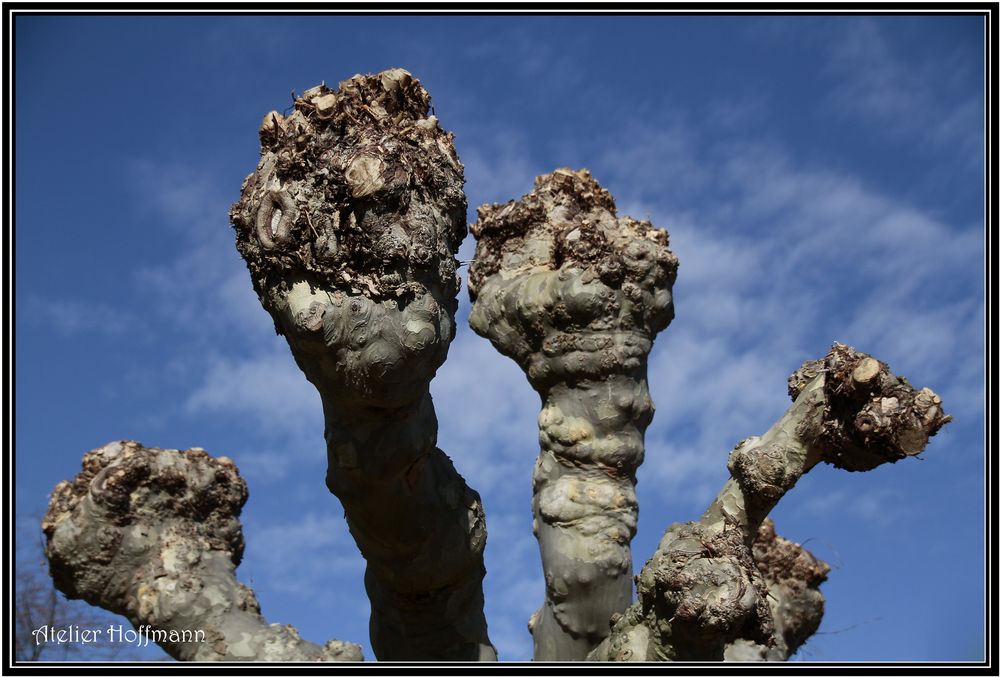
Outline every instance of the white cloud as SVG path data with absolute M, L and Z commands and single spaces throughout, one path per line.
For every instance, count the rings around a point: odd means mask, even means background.
M 455 139 L 455 145 L 465 169 L 465 188 L 470 207 L 474 212 L 477 207 L 485 203 L 502 202 L 518 198 L 532 189 L 535 175 L 544 172 L 533 165 L 529 142 L 524 134 L 508 127 L 496 127 L 484 128 L 479 124 L 474 137 L 467 138 L 463 135 Z
M 484 584 L 485 605 L 491 641 L 496 645 L 501 660 L 531 660 L 531 638 L 526 626 L 530 615 L 541 606 L 544 600 L 544 580 L 541 569 L 537 543 L 531 531 L 530 485 L 523 485 L 522 496 L 512 497 L 502 509 L 492 511 L 487 504 L 488 541 L 485 555 L 487 574 Z M 524 501 L 519 507 L 516 500 Z
M 538 40 L 537 29 L 529 25 L 537 19 L 532 19 L 527 22 L 507 22 L 496 20 L 493 31 L 477 40 L 466 52 L 468 59 L 486 69 L 496 69 L 500 63 L 510 66 L 522 78 L 543 82 L 545 87 L 551 90 L 571 89 L 580 85 L 585 79 L 585 75 L 579 68 L 573 53 L 588 48 L 584 37 L 570 34 L 561 36 L 561 45 L 557 47 L 548 41 Z
M 945 148 L 958 146 L 973 166 L 978 166 L 982 159 L 983 127 L 983 102 L 980 96 L 957 100 L 953 83 L 969 81 L 980 64 L 981 55 L 956 50 L 942 60 L 938 52 L 936 62 L 912 55 L 907 59 L 894 52 L 879 22 L 868 16 L 846 22 L 836 38 L 830 42 L 827 70 L 840 82 L 828 97 L 831 106 L 845 113 L 858 114 L 890 124 L 884 127 L 890 134 L 901 135 L 916 143 Z
M 197 385 L 186 401 L 186 407 L 189 412 L 223 412 L 239 415 L 249 421 L 267 422 L 287 432 L 298 430 L 305 421 L 312 421 L 319 410 L 319 398 L 313 386 L 307 382 L 287 351 L 277 347 L 272 351 L 247 359 L 232 359 L 220 356 L 208 360 L 204 381 Z
M 833 478 L 824 475 L 838 472 L 828 467 L 800 481 L 802 491 L 796 493 L 793 509 L 803 515 L 807 523 L 825 521 L 850 520 L 854 529 L 873 532 L 895 527 L 915 518 L 914 511 L 922 509 L 907 494 L 905 488 L 890 484 L 877 475 L 891 472 L 892 468 L 884 468 L 872 476 L 857 476 Z M 832 557 L 831 565 L 838 562 L 840 556 L 835 545 L 821 541 L 818 548 Z M 783 506 L 787 511 L 791 507 Z
M 439 446 L 454 459 L 456 467 L 472 487 L 486 495 L 506 496 L 512 490 L 519 491 L 521 485 L 530 486 L 531 469 L 538 452 L 537 419 L 540 401 L 521 370 L 513 361 L 497 353 L 488 340 L 477 336 L 464 322 L 460 322 L 459 332 L 449 351 L 449 358 L 430 384 L 439 421 Z
M 613 136 L 599 157 L 594 157 L 590 167 L 596 179 L 615 196 L 617 205 L 620 199 L 639 199 L 661 201 L 663 196 L 698 193 L 711 188 L 714 179 L 699 152 L 701 141 L 697 133 L 676 116 L 658 112 L 655 126 L 636 123 L 623 123 L 614 131 Z M 646 214 L 638 212 L 631 214 L 636 218 L 644 218 Z
M 71 299 L 56 299 L 30 296 L 24 304 L 24 312 L 29 320 L 67 336 L 86 334 L 120 335 L 138 329 L 138 319 L 126 311 L 103 303 L 93 303 Z
M 245 525 L 248 567 L 241 569 L 241 575 L 267 581 L 268 587 L 323 606 L 343 603 L 352 596 L 350 587 L 339 585 L 340 579 L 357 580 L 364 571 L 364 560 L 359 553 L 342 515 L 331 497 L 328 503 L 329 513 L 304 512 L 292 520 L 277 520 L 258 523 L 249 519 Z
M 709 105 L 704 121 L 710 128 L 726 133 L 737 133 L 767 120 L 767 97 L 759 90 L 752 89 L 748 86 L 746 90 L 735 93 L 731 92 L 721 95 Z
M 198 244 L 188 249 L 182 257 L 166 265 L 140 268 L 138 272 L 140 289 L 151 296 L 151 309 L 161 320 L 177 326 L 197 328 L 199 332 L 191 338 L 214 343 L 223 337 L 230 339 L 234 337 L 243 345 L 254 345 L 274 334 L 273 325 L 261 307 L 252 289 L 248 273 L 236 256 L 233 241 L 216 236 L 211 241 Z

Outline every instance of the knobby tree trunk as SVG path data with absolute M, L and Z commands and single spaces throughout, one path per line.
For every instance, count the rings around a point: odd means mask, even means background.
M 737 639 L 726 647 L 724 655 L 726 661 L 742 662 L 761 661 L 786 661 L 818 629 L 824 613 L 825 601 L 818 587 L 828 577 L 829 565 L 817 559 L 803 547 L 776 534 L 772 520 L 768 517 L 761 525 L 752 549 L 753 559 L 767 586 L 767 597 L 773 620 L 773 642 L 758 643 L 745 639 Z
M 71 599 L 81 599 L 128 618 L 139 632 L 155 641 L 176 660 L 327 661 L 362 661 L 360 645 L 332 640 L 321 646 L 302 640 L 292 626 L 266 623 L 254 593 L 234 577 L 243 552 L 243 535 L 238 517 L 247 498 L 247 487 L 232 461 L 225 457 L 213 458 L 200 449 L 180 451 L 144 447 L 133 441 L 112 442 L 83 456 L 83 470 L 71 482 L 63 481 L 55 487 L 42 527 L 47 539 L 46 552 L 56 587 Z
M 268 113 L 261 129 L 261 161 L 244 183 L 240 201 L 230 210 L 240 252 L 246 261 L 258 296 L 291 348 L 294 359 L 321 396 L 326 424 L 329 489 L 342 501 L 350 530 L 367 562 L 365 584 L 372 605 L 371 642 L 379 660 L 496 660 L 483 613 L 485 518 L 479 495 L 468 486 L 436 443 L 437 423 L 428 385 L 445 358 L 452 339 L 459 284 L 455 254 L 467 231 L 463 171 L 449 134 L 428 113 L 431 97 L 408 72 L 398 69 L 344 81 L 336 91 L 321 85 L 296 98 L 291 116 Z
M 529 620 L 537 660 L 582 660 L 607 634 L 610 615 L 624 611 L 632 599 L 631 539 L 635 535 L 638 507 L 635 493 L 636 471 L 644 455 L 644 432 L 654 414 L 647 384 L 647 359 L 654 337 L 673 319 L 672 289 L 678 261 L 668 247 L 667 233 L 646 222 L 617 216 L 613 199 L 587 172 L 561 169 L 537 179 L 533 191 L 516 202 L 480 207 L 472 229 L 479 242 L 470 270 L 470 293 L 474 302 L 469 324 L 520 365 L 543 401 L 539 421 L 541 450 L 534 472 L 534 530 L 539 542 L 546 587 L 545 605 Z
M 768 513 L 803 474 L 822 461 L 850 471 L 863 471 L 921 453 L 931 436 L 951 419 L 942 411 L 940 398 L 930 389 L 915 390 L 903 377 L 893 375 L 885 363 L 837 343 L 824 359 L 806 363 L 788 379 L 793 405 L 763 436 L 744 439 L 730 455 L 729 466 L 732 476 L 699 521 L 672 524 L 638 577 L 638 601 L 614 621 L 610 636 L 590 655 L 593 660 L 723 660 L 727 646 L 744 639 L 761 646 L 758 653 L 774 645 L 775 626 L 792 634 L 782 652 L 787 657 L 795 647 L 795 628 L 808 629 L 813 623 L 803 616 L 815 615 L 815 596 L 807 592 L 827 573 L 820 564 L 811 568 L 788 556 L 770 557 L 771 586 L 755 563 L 751 547 Z M 732 658 L 748 658 L 744 644 L 731 649 Z M 777 598 L 768 603 L 769 588 L 778 588 Z M 794 580 L 784 592 L 779 584 Z
M 636 580 L 639 598 L 633 603 L 631 551 L 638 510 L 634 487 L 653 406 L 645 377 L 653 338 L 673 320 L 672 288 L 678 268 L 665 231 L 617 214 L 613 199 L 587 172 L 562 169 L 538 178 L 533 191 L 516 202 L 481 207 L 473 231 L 479 241 L 470 273 L 471 327 L 519 364 L 542 399 L 532 508 L 546 582 L 546 601 L 530 622 L 537 660 L 785 660 L 818 628 L 824 607 L 818 587 L 830 569 L 798 545 L 777 536 L 767 514 L 804 473 L 821 461 L 858 472 L 919 453 L 948 420 L 935 393 L 916 389 L 876 359 L 837 343 L 825 358 L 805 364 L 788 379 L 793 405 L 763 436 L 745 439 L 729 456 L 731 476 L 699 521 L 672 524 Z M 292 114 L 268 113 L 260 130 L 261 159 L 229 214 L 255 290 L 323 404 L 328 462 L 327 485 L 343 504 L 349 528 L 367 562 L 365 585 L 372 605 L 371 642 L 377 658 L 393 660 L 496 660 L 483 613 L 485 519 L 481 502 L 436 444 L 437 420 L 428 388 L 453 339 L 458 286 L 455 254 L 466 233 L 463 171 L 451 138 L 428 113 L 430 97 L 410 73 L 396 69 L 344 81 L 336 91 L 321 84 L 295 99 Z M 117 441 L 85 455 L 81 474 L 56 486 L 43 524 L 51 573 L 60 591 L 125 616 L 179 660 L 360 661 L 359 645 L 332 640 L 321 646 L 302 640 L 291 626 L 267 625 L 252 591 L 234 578 L 244 547 L 238 517 L 248 492 L 233 462 L 195 449 L 182 452 Z

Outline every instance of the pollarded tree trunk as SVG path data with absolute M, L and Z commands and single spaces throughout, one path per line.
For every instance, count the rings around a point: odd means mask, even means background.
M 824 359 L 806 363 L 788 379 L 793 405 L 763 436 L 743 440 L 730 455 L 729 466 L 732 476 L 699 521 L 672 524 L 638 577 L 638 601 L 614 621 L 610 636 L 590 655 L 593 660 L 723 660 L 727 647 L 740 640 L 773 646 L 774 610 L 781 616 L 777 625 L 783 630 L 811 626 L 811 622 L 795 615 L 815 615 L 815 598 L 804 591 L 823 577 L 826 571 L 807 571 L 781 573 L 780 558 L 761 554 L 773 583 L 799 579 L 769 604 L 769 583 L 755 564 L 751 548 L 768 513 L 803 474 L 822 461 L 847 470 L 864 471 L 921 453 L 931 436 L 951 419 L 942 411 L 940 398 L 930 389 L 915 390 L 903 377 L 893 375 L 883 362 L 837 343 Z M 746 657 L 746 645 L 733 648 L 730 655 Z M 796 638 L 784 639 L 789 656 Z
M 261 129 L 261 161 L 244 183 L 240 201 L 230 210 L 240 252 L 246 261 L 258 296 L 290 347 L 296 362 L 321 395 L 326 423 L 329 488 L 343 503 L 350 530 L 367 562 L 365 583 L 372 606 L 371 641 L 377 658 L 393 660 L 495 660 L 496 654 L 487 636 L 482 593 L 485 518 L 479 495 L 468 487 L 447 456 L 436 445 L 437 422 L 429 390 L 430 381 L 446 357 L 454 332 L 458 285 L 455 253 L 466 233 L 462 167 L 448 134 L 428 112 L 431 99 L 418 81 L 402 69 L 348 79 L 335 91 L 321 85 L 302 94 L 289 118 L 269 112 Z
M 181 451 L 149 448 L 132 441 L 120 441 L 89 452 L 83 457 L 83 470 L 71 481 L 57 484 L 42 526 L 47 539 L 46 553 L 56 586 L 71 599 L 81 599 L 128 618 L 133 625 L 178 660 L 191 661 L 362 661 L 361 646 L 331 639 L 323 647 L 301 639 L 293 627 L 265 622 L 253 591 L 239 582 L 234 575 L 243 553 L 243 535 L 238 517 L 249 493 L 233 462 L 225 457 L 213 458 L 200 449 Z
M 730 456 L 731 478 L 699 521 L 671 525 L 637 580 L 639 597 L 633 604 L 630 545 L 638 512 L 634 487 L 652 410 L 645 367 L 653 338 L 673 319 L 672 287 L 678 266 L 663 230 L 615 214 L 613 198 L 585 171 L 555 170 L 518 202 L 481 208 L 474 231 L 480 241 L 470 275 L 473 328 L 521 366 L 543 401 L 533 507 L 546 581 L 546 601 L 532 621 L 537 658 L 611 660 L 785 660 L 817 629 L 824 606 L 818 589 L 829 567 L 776 534 L 766 515 L 799 478 L 821 460 L 849 470 L 866 470 L 919 453 L 948 418 L 930 389 L 916 390 L 877 360 L 837 343 L 824 359 L 804 364 L 788 381 L 793 405 L 763 436 L 742 441 Z M 437 421 L 428 388 L 453 339 L 458 281 L 454 255 L 466 231 L 462 170 L 449 135 L 428 115 L 429 96 L 410 73 L 397 69 L 344 81 L 336 91 L 321 85 L 297 97 L 292 115 L 267 114 L 260 132 L 262 157 L 230 215 L 255 289 L 301 369 L 320 394 L 325 415 L 329 489 L 342 501 L 351 532 L 367 562 L 365 583 L 372 605 L 371 640 L 378 659 L 496 660 L 483 613 L 485 523 L 481 502 L 436 444 Z M 252 592 L 234 578 L 244 545 L 238 516 L 248 492 L 233 463 L 195 448 L 184 453 L 120 441 L 86 454 L 82 473 L 56 487 L 43 525 L 54 582 L 64 593 L 126 616 L 178 660 L 361 660 L 359 646 L 333 640 L 322 647 L 302 640 L 290 626 L 267 625 Z
M 470 271 L 470 292 L 474 302 L 469 324 L 520 365 L 543 400 L 539 421 L 541 450 L 534 472 L 534 530 L 539 542 L 546 586 L 545 604 L 530 620 L 537 660 L 582 660 L 607 634 L 610 615 L 624 611 L 632 599 L 631 539 L 635 535 L 638 507 L 635 493 L 636 471 L 644 455 L 644 432 L 654 414 L 646 380 L 647 358 L 654 338 L 673 318 L 672 288 L 678 261 L 668 247 L 668 234 L 646 222 L 617 216 L 613 199 L 586 171 L 559 170 L 537 178 L 534 190 L 516 202 L 482 207 L 472 229 L 479 242 Z

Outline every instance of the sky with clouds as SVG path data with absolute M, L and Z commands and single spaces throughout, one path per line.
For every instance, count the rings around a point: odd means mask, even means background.
M 974 660 L 982 657 L 984 634 L 984 415 L 983 18 L 974 16 L 343 17 L 24 17 L 15 22 L 16 262 L 16 514 L 21 518 L 43 509 L 53 485 L 76 474 L 83 452 L 118 438 L 171 449 L 198 446 L 236 460 L 251 489 L 243 520 L 248 547 L 238 575 L 256 590 L 268 621 L 294 624 L 314 642 L 334 637 L 361 642 L 370 661 L 363 564 L 325 482 L 321 405 L 254 295 L 226 214 L 258 157 L 257 128 L 265 112 L 290 106 L 291 92 L 398 65 L 421 79 L 465 166 L 470 222 L 478 205 L 520 197 L 536 176 L 562 166 L 587 168 L 615 196 L 619 211 L 666 228 L 681 264 L 675 289 L 676 319 L 656 340 L 648 369 L 656 409 L 639 475 L 640 522 L 633 548 L 637 567 L 646 561 L 669 522 L 696 519 L 726 478 L 726 455 L 741 438 L 765 431 L 788 405 L 784 379 L 805 360 L 823 356 L 835 339 L 876 355 L 919 386 L 934 387 L 956 420 L 935 437 L 923 457 L 861 475 L 817 467 L 775 509 L 777 530 L 831 563 L 825 620 L 796 660 Z M 486 612 L 502 660 L 531 658 L 527 619 L 543 600 L 543 584 L 530 519 L 530 476 L 537 450 L 538 399 L 517 366 L 468 329 L 468 297 L 462 289 L 456 340 L 431 387 L 440 423 L 439 444 L 484 500 L 488 524 Z M 475 248 L 470 235 L 458 256 L 468 262 Z

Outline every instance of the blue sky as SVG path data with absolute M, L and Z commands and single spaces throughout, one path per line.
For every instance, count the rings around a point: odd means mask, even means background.
M 537 175 L 561 166 L 588 167 L 626 213 L 668 229 L 681 265 L 675 290 L 676 320 L 656 341 L 648 370 L 656 411 L 639 477 L 640 523 L 633 550 L 638 569 L 670 522 L 695 519 L 727 477 L 726 455 L 741 438 L 764 432 L 788 405 L 784 379 L 803 361 L 822 356 L 835 339 L 876 355 L 917 385 L 935 388 L 956 420 L 933 439 L 923 458 L 858 475 L 823 466 L 804 478 L 773 514 L 779 531 L 832 564 L 824 623 L 798 660 L 974 660 L 982 657 L 984 632 L 983 243 L 983 19 L 975 16 L 697 17 L 43 17 L 16 18 L 16 513 L 20 517 L 43 508 L 53 485 L 76 474 L 83 452 L 119 438 L 172 449 L 196 446 L 235 459 L 251 488 L 243 522 L 249 548 L 239 576 L 256 590 L 268 621 L 294 624 L 311 641 L 336 637 L 368 644 L 362 561 L 344 525 L 340 506 L 324 487 L 325 459 L 320 403 L 255 298 L 226 213 L 258 157 L 257 128 L 265 112 L 290 105 L 290 92 L 398 65 L 422 80 L 465 165 L 471 222 L 478 204 L 521 197 Z M 432 387 L 440 425 L 439 444 L 484 499 L 488 528 L 487 620 L 502 660 L 530 658 L 526 620 L 542 601 L 543 585 L 530 521 L 530 475 L 537 449 L 538 398 L 518 368 L 467 327 L 468 298 L 462 289 L 458 336 Z M 458 257 L 469 261 L 475 246 L 470 235 Z

